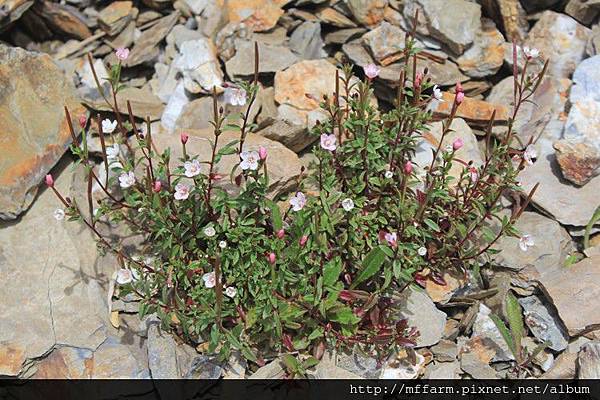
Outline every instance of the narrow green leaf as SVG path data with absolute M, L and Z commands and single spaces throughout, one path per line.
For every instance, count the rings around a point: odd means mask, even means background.
M 385 252 L 382 248 L 382 246 L 377 246 L 371 250 L 363 260 L 363 268 L 354 281 L 351 286 L 351 288 L 354 288 L 363 282 L 377 273 L 382 265 L 386 258 Z
M 516 347 L 513 339 L 509 330 L 501 319 L 501 318 L 494 314 L 490 314 L 490 317 L 497 327 L 512 353 L 517 359 Z

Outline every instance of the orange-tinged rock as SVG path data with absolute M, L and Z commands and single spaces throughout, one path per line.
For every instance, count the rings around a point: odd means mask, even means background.
M 0 343 L 0 374 L 5 375 L 12 376 L 16 376 L 20 371 L 22 365 L 26 358 L 25 351 L 23 348 L 15 347 L 5 343 Z
M 461 118 L 474 125 L 485 126 L 491 117 L 494 110 L 496 111 L 495 119 L 496 123 L 503 123 L 507 122 L 509 115 L 509 109 L 503 105 L 490 103 L 482 100 L 477 100 L 466 97 L 457 109 L 456 117 Z M 449 116 L 454 102 L 455 96 L 453 93 L 443 92 L 443 102 L 437 102 L 432 109 L 435 118 L 445 118 Z
M 13 219 L 29 207 L 37 192 L 37 187 L 46 175 L 68 148 L 71 139 L 64 113 L 63 106 L 68 106 L 71 112 L 74 126 L 78 126 L 77 119 L 85 110 L 78 100 L 71 82 L 54 63 L 50 56 L 0 45 L 0 123 L 3 127 L 0 131 L 0 202 L 0 219 Z
M 282 0 L 230 0 L 227 4 L 227 10 L 230 23 L 243 22 L 253 30 L 259 32 L 268 30 L 274 27 L 284 12 L 281 7 L 287 2 Z

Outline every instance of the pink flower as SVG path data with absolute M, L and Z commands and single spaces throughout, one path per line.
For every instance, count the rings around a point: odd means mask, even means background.
M 224 101 L 229 104 L 233 106 L 241 106 L 245 105 L 247 101 L 247 97 L 246 92 L 243 88 L 238 88 L 231 86 L 227 86 L 224 91 Z
M 276 256 L 275 253 L 272 252 L 268 254 L 267 259 L 270 264 L 275 264 L 276 260 Z
M 124 61 L 128 58 L 130 51 L 128 48 L 118 48 L 115 52 L 115 54 L 118 60 L 120 61 Z
M 202 277 L 205 287 L 210 289 L 216 286 L 216 279 L 215 272 L 208 272 L 210 273 L 205 273 Z
M 285 234 L 285 233 L 284 229 L 281 229 L 276 232 L 276 234 L 277 238 L 282 239 L 284 238 Z
M 469 175 L 472 183 L 476 183 L 479 178 L 479 176 L 477 168 L 474 167 L 470 167 L 469 170 Z
M 456 95 L 455 101 L 457 105 L 459 105 L 463 102 L 465 97 L 464 92 L 458 92 Z
M 267 157 L 267 149 L 265 147 L 261 146 L 260 145 L 258 153 L 260 160 L 265 161 Z
M 464 145 L 464 141 L 460 138 L 456 138 L 453 142 L 452 147 L 454 151 L 458 151 Z
M 389 233 L 385 233 L 384 237 L 390 246 L 395 247 L 397 246 L 397 234 L 394 232 L 391 233 L 387 232 Z
M 528 145 L 523 153 L 523 159 L 525 160 L 528 165 L 533 165 L 533 164 L 537 158 L 537 153 L 535 149 L 532 145 Z
M 119 184 L 121 188 L 125 189 L 130 187 L 134 185 L 136 181 L 136 179 L 133 171 L 128 171 L 130 172 L 123 172 L 119 177 Z
M 299 211 L 303 209 L 306 204 L 306 199 L 305 195 L 301 192 L 297 192 L 295 196 L 291 198 L 289 202 L 292 207 L 293 211 Z
M 178 183 L 175 188 L 174 198 L 177 200 L 184 200 L 188 198 L 190 193 L 190 186 L 183 183 Z
M 335 151 L 337 147 L 336 142 L 337 140 L 334 134 L 322 134 L 321 136 L 320 143 L 321 147 L 326 150 L 331 151 Z
M 417 88 L 419 88 L 421 85 L 423 77 L 423 74 L 420 72 L 415 75 L 414 87 Z
M 521 250 L 525 252 L 527 252 L 529 247 L 533 247 L 535 244 L 533 238 L 528 234 L 524 234 L 519 240 L 519 246 Z
M 197 160 L 194 160 L 190 161 L 186 161 L 184 164 L 184 168 L 185 170 L 184 175 L 187 177 L 191 178 L 196 176 L 200 174 L 200 170 L 201 166 L 199 161 Z
M 304 247 L 306 244 L 308 240 L 308 236 L 307 235 L 304 235 L 299 239 L 299 243 L 300 247 Z
M 161 191 L 162 185 L 161 181 L 157 180 L 156 180 L 153 185 L 153 192 L 157 193 Z
M 189 138 L 189 135 L 186 133 L 181 133 L 180 137 L 181 143 L 185 145 L 187 142 Z
M 45 177 L 45 182 L 48 187 L 53 187 L 54 185 L 54 180 L 51 174 L 47 174 Z
M 240 168 L 243 170 L 257 170 L 258 168 L 259 154 L 255 151 L 245 151 L 241 153 L 240 152 L 240 157 L 242 160 L 240 163 Z
M 405 174 L 410 175 L 412 173 L 413 169 L 413 165 L 411 161 L 410 160 L 406 162 L 404 166 L 404 170 Z
M 464 90 L 460 82 L 457 82 L 455 87 L 455 91 L 458 95 L 458 93 L 463 93 L 464 91 Z
M 235 297 L 235 296 L 237 293 L 237 289 L 231 286 L 227 287 L 224 293 L 227 296 L 231 298 Z
M 374 64 L 370 63 L 363 67 L 364 72 L 366 76 L 370 79 L 374 79 L 378 76 L 380 72 L 380 68 Z
M 85 128 L 85 127 L 87 123 L 87 117 L 83 114 L 79 116 L 79 124 L 82 129 Z
M 530 48 L 526 46 L 522 48 L 523 52 L 525 55 L 527 59 L 532 59 L 536 58 L 540 55 L 540 51 L 538 49 L 534 48 Z

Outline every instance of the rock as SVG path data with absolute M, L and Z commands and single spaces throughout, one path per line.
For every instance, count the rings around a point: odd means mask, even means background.
M 577 66 L 584 56 L 586 43 L 591 34 L 591 30 L 580 24 L 571 17 L 551 11 L 545 11 L 529 33 L 525 45 L 540 50 L 542 56 L 532 62 L 531 72 L 535 67 L 539 70 L 546 58 L 550 60 L 547 75 L 558 78 L 568 78 L 574 71 Z
M 569 352 L 563 352 L 556 358 L 551 368 L 545 373 L 540 377 L 543 379 L 574 379 L 576 376 L 576 365 L 577 355 Z
M 557 4 L 561 0 L 521 0 L 521 2 L 528 13 L 532 13 L 532 12 L 550 8 Z
M 286 188 L 294 182 L 301 169 L 301 164 L 296 154 L 279 143 L 275 142 L 252 133 L 246 135 L 245 150 L 257 150 L 260 145 L 264 146 L 268 152 L 269 161 L 268 165 L 271 190 L 277 192 Z M 194 130 L 190 129 L 184 131 L 191 136 L 186 146 L 188 154 L 198 155 L 200 161 L 205 161 L 210 159 L 211 146 L 209 141 L 214 139 L 212 130 Z M 154 135 L 153 139 L 160 153 L 168 147 L 171 147 L 171 160 L 174 166 L 182 155 L 179 137 L 182 130 L 176 130 L 173 134 Z M 233 167 L 237 165 L 239 161 L 238 154 L 223 156 L 221 161 L 215 168 L 215 173 L 225 177 L 219 182 L 226 190 L 235 191 L 239 188 L 234 184 L 228 178 Z M 234 140 L 239 140 L 239 133 L 228 131 L 221 133 L 219 139 L 219 148 Z M 203 168 L 207 167 L 203 163 Z
M 384 17 L 385 10 L 388 4 L 388 0 L 348 0 L 347 5 L 355 20 L 362 25 L 369 26 L 375 25 L 382 21 Z
M 550 352 L 545 349 L 536 354 L 532 359 L 533 364 L 538 366 L 545 372 L 551 369 L 554 363 L 554 355 Z M 527 354 L 533 354 L 536 349 L 540 344 L 539 342 L 530 337 L 527 336 L 523 338 L 522 343 L 521 343 Z
M 277 359 L 267 364 L 255 371 L 255 373 L 249 376 L 248 379 L 280 379 L 285 376 L 284 363 L 279 359 Z
M 194 356 L 187 372 L 182 373 L 183 378 L 188 379 L 219 379 L 223 373 L 223 369 L 219 363 L 212 357 L 204 355 Z
M 211 93 L 214 87 L 220 88 L 223 81 L 223 75 L 217 57 L 215 47 L 210 39 L 205 39 L 192 40 L 182 43 L 180 47 L 180 56 L 175 59 L 173 63 L 176 69 L 181 72 L 186 90 L 192 93 Z
M 177 363 L 176 344 L 173 338 L 170 334 L 160 331 L 158 323 L 154 323 L 149 327 L 147 344 L 148 350 L 148 362 L 151 375 L 153 379 L 178 379 L 182 378 Z
M 499 377 L 494 369 L 487 364 L 482 362 L 475 354 L 471 353 L 463 353 L 461 356 L 460 365 L 461 369 L 466 373 L 470 375 L 474 379 L 498 379 Z
M 166 65 L 158 62 L 155 66 L 155 74 L 150 82 L 149 82 L 153 92 L 163 103 L 167 103 L 169 99 L 176 89 L 178 84 L 177 75 L 178 77 L 178 70 L 172 65 L 174 64 Z
M 35 3 L 31 10 L 39 15 L 46 23 L 51 30 L 57 34 L 64 36 L 82 40 L 90 37 L 92 34 L 86 23 L 86 19 L 84 15 L 79 12 L 77 8 L 67 5 L 59 4 L 48 1 L 40 1 Z
M 600 7 L 598 7 L 598 3 L 589 5 L 591 4 L 586 0 L 570 0 L 565 7 L 565 13 L 569 15 L 574 18 L 581 23 L 588 26 L 593 22 L 600 12 Z
M 323 49 L 324 43 L 321 34 L 321 26 L 319 22 L 305 21 L 293 31 L 290 37 L 289 46 L 291 50 L 298 54 L 301 59 L 307 60 L 324 58 L 328 55 Z
M 432 353 L 433 353 L 436 360 L 440 362 L 454 362 L 458 355 L 458 347 L 456 343 L 452 341 L 446 340 L 441 340 L 438 344 L 431 348 Z
M 339 44 L 341 45 L 351 40 L 352 39 L 357 37 L 366 32 L 365 28 L 350 28 L 346 29 L 342 29 L 333 31 L 325 34 L 325 38 L 324 39 L 326 44 Z
M 283 118 L 277 118 L 274 123 L 261 130 L 260 130 L 255 133 L 269 139 L 282 143 L 291 150 L 297 153 L 302 151 L 317 139 L 308 132 L 305 124 L 296 124 L 292 121 L 287 120 Z
M 498 0 L 493 2 L 489 1 L 483 3 L 486 4 L 493 3 L 493 10 L 489 10 L 490 7 L 483 6 L 487 9 L 489 15 L 494 15 L 494 19 L 502 28 L 508 42 L 514 41 L 517 43 L 521 43 L 526 37 L 529 27 L 526 14 L 522 5 L 523 1 L 515 0 Z
M 104 282 L 109 278 L 101 271 L 108 266 L 97 258 L 96 245 L 91 233 L 81 224 L 55 219 L 52 214 L 62 205 L 51 190 L 43 190 L 29 211 L 19 219 L 18 224 L 0 223 L 0 268 L 2 275 L 0 279 L 4 287 L 0 294 L 0 301 L 4 308 L 0 321 L 0 375 L 13 376 L 26 373 L 34 360 L 39 359 L 58 345 L 69 346 L 94 351 L 107 339 L 107 308 L 103 300 L 107 296 L 97 282 Z M 54 169 L 55 187 L 65 196 L 72 196 L 69 191 L 73 174 L 71 166 L 66 159 Z M 37 240 L 22 240 L 33 237 Z
M 399 28 L 384 21 L 382 21 L 378 27 L 367 32 L 362 38 L 364 46 L 368 48 L 373 58 L 381 65 L 388 65 L 396 61 L 401 58 L 404 47 L 406 33 Z
M 34 3 L 34 1 L 28 0 L 18 0 L 14 1 L 7 1 L 3 2 L 3 12 L 0 16 L 0 32 L 2 32 L 11 24 L 19 19 Z
M 2 125 L 0 136 L 0 149 L 3 155 L 0 159 L 0 219 L 14 219 L 29 207 L 36 195 L 38 186 L 67 149 L 71 141 L 63 107 L 67 105 L 73 118 L 73 124 L 77 127 L 77 118 L 85 110 L 79 103 L 73 86 L 54 63 L 50 56 L 0 45 L 0 79 L 2 90 L 0 94 L 0 118 Z
M 410 21 L 414 16 L 416 10 L 420 9 L 420 18 L 424 22 L 416 28 L 420 33 L 430 36 L 444 43 L 456 54 L 462 54 L 469 45 L 474 42 L 477 33 L 481 28 L 481 8 L 479 4 L 464 0 L 410 0 L 404 4 L 404 17 Z
M 240 353 L 236 351 L 232 353 L 225 368 L 223 379 L 244 379 L 246 374 L 247 362 Z
M 405 350 L 401 356 L 397 355 L 390 360 L 388 360 L 382 368 L 380 379 L 416 379 L 422 372 L 425 366 L 425 357 L 418 353 L 415 353 L 416 364 L 413 365 Z
M 343 368 L 339 367 L 335 365 L 334 361 L 328 359 L 326 360 L 322 360 L 316 367 L 313 379 L 350 379 L 354 380 L 359 379 L 363 379 L 362 377 Z
M 570 103 L 576 103 L 577 101 L 590 100 L 600 102 L 600 55 L 586 59 L 578 64 L 572 78 L 573 84 L 569 96 Z
M 174 44 L 179 50 L 182 44 L 187 41 L 194 40 L 203 39 L 204 35 L 199 31 L 190 29 L 183 25 L 175 25 L 166 37 L 166 42 L 169 44 Z
M 600 288 L 598 284 L 600 276 L 598 265 L 600 258 L 592 256 L 566 268 L 561 268 L 540 277 L 539 281 L 543 285 L 543 289 L 556 308 L 570 336 L 575 336 L 585 332 L 590 328 L 600 325 L 600 315 L 595 310 L 595 303 L 600 294 Z
M 164 108 L 162 101 L 152 93 L 150 87 L 145 87 L 141 89 L 133 87 L 127 87 L 124 89 L 120 90 L 117 96 L 117 103 L 119 111 L 123 114 L 127 114 L 127 101 L 131 103 L 132 112 L 135 116 L 144 119 L 149 116 L 152 121 L 161 119 Z M 82 100 L 84 104 L 93 109 L 99 111 L 113 111 L 106 103 L 97 90 L 84 92 L 82 96 Z M 72 111 L 70 115 L 74 115 Z
M 410 286 L 398 295 L 399 317 L 407 319 L 409 327 L 415 327 L 421 333 L 417 340 L 416 348 L 421 347 L 432 346 L 439 342 L 442 337 L 446 320 L 446 314 L 438 309 L 425 291 Z
M 494 110 L 496 111 L 495 120 L 498 125 L 507 122 L 509 115 L 509 111 L 507 107 L 501 104 L 495 104 L 480 100 L 465 97 L 463 101 L 458 108 L 456 115 L 457 118 L 461 118 L 473 125 L 483 127 L 487 126 Z M 455 95 L 447 92 L 442 92 L 444 102 L 439 102 L 431 107 L 435 118 L 447 118 L 450 114 Z
M 559 318 L 554 309 L 544 303 L 536 296 L 528 296 L 530 297 L 519 298 L 518 300 L 523 309 L 524 318 L 525 322 L 535 337 L 539 339 L 542 343 L 546 341 L 550 342 L 549 348 L 555 351 L 562 351 L 568 346 L 568 336 Z
M 461 55 L 457 60 L 458 65 L 462 72 L 471 77 L 476 78 L 484 77 L 495 74 L 502 67 L 504 59 L 504 38 L 500 32 L 495 27 L 493 23 L 488 23 L 483 26 L 483 30 L 477 32 L 472 46 Z
M 572 143 L 567 140 L 560 140 L 553 145 L 556 151 L 556 159 L 561 169 L 564 178 L 580 186 L 585 184 L 592 178 L 600 173 L 600 152 L 593 144 L 585 143 Z M 575 117 L 571 120 L 573 123 L 571 127 L 578 125 L 577 114 L 581 117 L 580 113 L 574 112 Z M 600 103 L 591 102 L 590 105 L 594 104 L 596 105 Z M 598 108 L 598 114 L 600 117 L 600 108 Z M 580 103 L 576 104 L 581 107 Z M 591 133 L 593 131 L 587 130 Z
M 322 22 L 326 24 L 332 25 L 339 28 L 353 28 L 357 25 L 350 19 L 335 9 L 331 7 L 325 7 L 317 11 L 316 15 L 318 19 Z
M 574 248 L 571 238 L 565 229 L 557 222 L 534 212 L 525 211 L 514 225 L 520 233 L 530 235 L 535 243 L 525 252 L 519 248 L 519 238 L 503 236 L 494 247 L 502 251 L 494 257 L 494 262 L 501 266 L 515 270 L 519 270 L 529 266 L 533 267 L 541 274 L 546 274 L 563 268 L 566 258 Z
M 230 0 L 227 4 L 227 13 L 229 22 L 234 23 L 243 22 L 255 32 L 261 32 L 269 30 L 275 26 L 284 12 L 281 6 L 287 2 L 283 0 Z
M 586 47 L 586 53 L 590 56 L 600 55 L 600 24 L 597 24 L 592 27 L 592 33 L 587 42 Z
M 461 370 L 459 361 L 455 361 L 453 362 L 446 362 L 430 364 L 426 370 L 424 377 L 424 379 L 458 379 Z
M 480 304 L 478 313 L 473 326 L 473 334 L 471 340 L 472 343 L 476 343 L 478 339 L 485 349 L 491 350 L 492 358 L 491 356 L 492 361 L 504 361 L 515 360 L 509 349 L 500 332 L 493 321 L 490 317 L 491 311 L 486 305 Z
M 269 44 L 258 42 L 260 59 L 259 62 L 259 73 L 273 73 L 283 70 L 298 61 L 298 57 L 287 47 L 282 45 Z M 226 62 L 226 70 L 228 75 L 233 79 L 251 76 L 254 74 L 254 56 L 254 41 L 238 40 L 235 45 L 236 49 L 235 55 Z
M 133 5 L 132 1 L 117 1 L 109 3 L 109 5 L 100 11 L 98 15 L 98 23 L 101 29 L 105 31 L 108 35 L 112 36 L 116 35 L 124 29 L 132 19 L 134 15 L 133 12 Z
M 201 97 L 186 104 L 181 111 L 176 121 L 176 128 L 184 130 L 189 129 L 206 129 L 211 127 L 210 122 L 212 120 L 213 108 L 213 102 L 212 97 Z
M 336 353 L 336 360 L 335 364 L 339 367 L 363 378 L 368 379 L 378 379 L 381 373 L 381 367 L 375 358 L 370 357 L 356 347 L 349 352 L 345 351 Z
M 458 279 L 454 276 L 448 273 L 444 273 L 443 278 L 447 284 L 441 285 L 431 280 L 427 280 L 425 288 L 428 294 L 434 302 L 444 304 L 450 300 L 452 296 L 463 284 L 460 279 Z
M 124 66 L 131 67 L 145 63 L 155 59 L 158 57 L 159 51 L 158 44 L 166 37 L 177 21 L 180 15 L 179 11 L 176 11 L 162 18 L 150 28 L 142 32 L 142 34 L 137 38 L 128 58 L 124 63 Z
M 577 362 L 578 374 L 578 379 L 600 379 L 600 342 L 592 342 L 583 346 L 578 354 Z
M 180 116 L 185 108 L 190 102 L 185 92 L 184 84 L 181 81 L 177 86 L 173 94 L 171 95 L 161 118 L 161 125 L 169 132 L 175 129 L 177 120 L 179 120 Z
M 254 35 L 244 23 L 229 23 L 220 30 L 216 36 L 215 41 L 219 58 L 224 62 L 228 61 L 237 53 L 237 43 L 239 39 L 244 39 L 249 41 Z M 254 63 L 253 52 L 252 48 L 252 64 Z M 284 40 L 286 33 L 284 29 Z

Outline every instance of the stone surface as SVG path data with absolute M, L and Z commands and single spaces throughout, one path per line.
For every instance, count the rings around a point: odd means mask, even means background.
M 417 9 L 420 9 L 420 22 L 421 20 L 425 23 L 417 28 L 421 33 L 428 34 L 432 37 L 442 42 L 446 45 L 454 52 L 461 55 L 469 45 L 474 42 L 477 33 L 481 27 L 481 8 L 479 4 L 464 0 L 410 0 L 405 3 L 403 12 L 406 19 L 412 20 Z
M 371 26 L 375 25 L 383 20 L 385 11 L 388 4 L 388 0 L 348 0 L 347 5 L 355 20 L 362 25 Z
M 108 35 L 113 36 L 122 31 L 127 25 L 132 18 L 133 5 L 132 1 L 116 1 L 110 3 L 98 13 L 98 21 L 99 25 Z
M 151 375 L 153 379 L 178 379 L 182 378 L 181 373 L 178 367 L 177 362 L 176 344 L 172 336 L 169 334 L 160 330 L 158 323 L 154 323 L 149 327 L 147 344 L 148 348 L 148 362 Z
M 381 373 L 381 365 L 378 365 L 377 360 L 364 354 L 361 350 L 355 348 L 350 351 L 337 352 L 335 361 L 335 365 L 363 378 L 370 379 L 378 379 Z
M 399 295 L 398 303 L 399 307 L 399 318 L 407 318 L 409 327 L 414 327 L 419 330 L 420 334 L 416 341 L 418 347 L 432 346 L 439 342 L 442 337 L 446 320 L 446 314 L 438 309 L 429 297 L 426 292 L 413 286 L 410 286 Z
M 463 353 L 461 357 L 460 364 L 461 369 L 475 379 L 498 379 L 499 377 L 494 369 L 487 364 L 483 362 L 478 358 L 476 354 L 472 353 Z
M 387 65 L 399 59 L 401 56 L 400 52 L 404 49 L 405 39 L 406 33 L 399 28 L 383 20 L 376 28 L 369 31 L 362 37 L 363 45 L 368 48 L 372 56 L 377 62 L 378 64 Z
M 215 47 L 210 39 L 202 38 L 203 39 L 191 40 L 182 43 L 180 47 L 180 55 L 174 60 L 173 64 L 178 71 L 183 75 L 183 80 L 186 90 L 192 93 L 211 93 L 214 87 L 220 88 L 223 81 L 223 75 L 218 61 Z
M 266 31 L 274 27 L 279 19 L 284 13 L 281 6 L 285 4 L 286 0 L 231 0 L 227 2 L 227 13 L 229 21 L 233 23 L 243 22 L 253 30 L 259 32 Z
M 167 35 L 176 23 L 180 15 L 178 11 L 176 11 L 162 18 L 154 25 L 150 28 L 142 32 L 142 34 L 137 38 L 128 58 L 124 63 L 124 66 L 131 67 L 148 62 L 157 58 L 159 53 L 159 44 Z
M 479 78 L 495 74 L 502 67 L 504 60 L 504 38 L 500 32 L 495 27 L 493 23 L 488 23 L 483 26 L 483 30 L 477 32 L 472 46 L 461 55 L 457 60 L 458 65 L 462 72 L 471 77 L 475 78 Z
M 172 93 L 161 117 L 161 125 L 169 132 L 173 130 L 183 111 L 190 102 L 185 92 L 184 82 L 179 82 L 173 93 Z M 205 115 L 201 116 L 205 118 Z
M 556 151 L 556 159 L 561 169 L 562 174 L 564 178 L 578 185 L 584 185 L 591 179 L 600 173 L 600 152 L 593 144 L 585 143 L 573 143 L 567 140 L 561 140 L 553 144 Z M 570 129 L 580 124 L 581 120 L 577 120 L 578 113 L 574 112 L 575 117 L 570 117 L 571 122 Z M 581 103 L 577 103 L 574 107 L 581 108 Z M 587 132 L 592 133 L 596 133 L 589 128 Z M 600 118 L 600 109 L 597 109 L 598 115 Z M 586 134 L 578 130 L 577 133 Z M 589 104 L 600 104 L 593 102 Z M 587 127 L 592 128 L 589 124 Z
M 490 103 L 480 100 L 465 97 L 463 102 L 460 105 L 456 113 L 456 117 L 461 118 L 470 123 L 477 126 L 486 126 L 490 119 L 494 110 L 496 110 L 495 121 L 500 124 L 507 121 L 509 116 L 509 111 L 507 107 L 501 104 L 496 104 Z M 455 95 L 447 92 L 443 92 L 443 102 L 438 102 L 431 108 L 436 118 L 446 118 L 450 114 Z
M 598 7 L 598 3 L 594 4 L 590 4 L 587 0 L 570 0 L 565 7 L 565 13 L 569 15 L 574 18 L 581 23 L 588 26 L 593 22 L 600 12 L 600 7 Z
M 87 22 L 84 15 L 80 13 L 78 9 L 69 5 L 55 3 L 48 1 L 40 1 L 35 3 L 31 10 L 39 15 L 53 32 L 64 37 L 69 37 L 82 40 L 91 36 L 92 34 L 86 23 Z
M 257 151 L 259 146 L 264 146 L 268 152 L 269 161 L 268 165 L 271 190 L 277 191 L 285 188 L 292 184 L 300 173 L 301 165 L 296 154 L 279 143 L 275 142 L 252 133 L 248 133 L 246 138 L 245 149 Z M 198 155 L 200 161 L 210 160 L 211 148 L 209 140 L 214 140 L 212 130 L 199 130 L 185 129 L 190 136 L 187 146 L 188 154 Z M 183 130 L 176 129 L 174 133 L 157 135 L 153 138 L 160 153 L 169 146 L 172 152 L 171 163 L 176 163 L 181 156 L 181 145 L 179 137 Z M 215 167 L 215 172 L 223 177 L 219 184 L 228 190 L 235 191 L 238 187 L 229 180 L 231 170 L 239 161 L 238 155 L 228 155 L 223 157 L 220 163 Z M 239 140 L 239 133 L 229 131 L 222 133 L 219 139 L 219 148 L 234 140 Z M 205 163 L 202 168 L 206 168 Z
M 568 78 L 573 72 L 578 64 L 584 57 L 586 43 L 591 34 L 591 30 L 580 24 L 572 18 L 566 15 L 557 13 L 553 11 L 545 11 L 531 30 L 526 40 L 525 45 L 539 49 L 542 56 L 532 64 L 539 69 L 545 59 L 550 59 L 548 70 L 548 75 L 558 78 Z
M 454 362 L 446 362 L 430 364 L 427 368 L 423 379 L 458 379 L 461 371 L 459 360 Z
M 72 84 L 65 77 L 49 56 L 0 45 L 0 119 L 2 126 L 0 133 L 0 150 L 3 155 L 0 159 L 0 219 L 14 219 L 30 206 L 44 177 L 60 158 L 69 146 L 71 139 L 63 107 L 68 106 L 76 126 L 77 117 L 85 111 L 78 101 Z
M 507 41 L 512 42 L 513 40 L 518 43 L 524 40 L 529 29 L 529 25 L 522 5 L 523 1 L 515 0 L 500 0 L 496 1 L 503 29 L 505 33 Z
M 260 55 L 259 66 L 259 73 L 273 73 L 283 70 L 298 61 L 298 57 L 287 47 L 282 45 L 270 44 L 258 42 Z M 234 56 L 226 62 L 226 70 L 228 75 L 233 78 L 252 76 L 254 73 L 254 41 L 241 41 L 236 41 L 236 52 Z
M 600 314 L 596 312 L 597 308 L 596 304 L 600 294 L 600 270 L 598 266 L 600 262 L 600 257 L 587 258 L 569 267 L 559 269 L 549 274 L 539 277 L 544 290 L 556 308 L 559 315 L 571 336 L 575 336 L 584 332 L 588 329 L 600 326 Z
M 591 100 L 600 102 L 600 56 L 595 56 L 586 59 L 577 65 L 577 67 L 572 77 L 573 85 L 570 92 L 569 99 L 572 103 L 583 100 Z
M 568 346 L 568 336 L 559 318 L 554 309 L 543 302 L 536 296 L 530 296 L 517 299 L 523 310 L 524 321 L 536 338 L 542 342 L 549 341 L 551 350 L 562 351 Z
M 458 355 L 458 347 L 456 343 L 452 341 L 448 340 L 441 340 L 438 344 L 431 348 L 431 352 L 432 351 L 436 360 L 440 362 L 451 362 L 455 361 Z
M 321 25 L 319 22 L 305 21 L 292 32 L 289 41 L 289 48 L 297 54 L 302 59 L 308 60 L 324 58 L 328 55 L 323 49 L 324 43 L 321 34 Z
M 284 365 L 282 361 L 277 359 L 267 364 L 255 371 L 255 373 L 249 376 L 248 379 L 281 379 L 285 374 Z
M 588 343 L 582 347 L 578 354 L 577 362 L 578 372 L 578 379 L 600 379 L 600 342 L 599 341 Z
M 151 120 L 159 120 L 163 114 L 164 106 L 161 100 L 153 94 L 149 87 L 139 88 L 131 87 L 127 87 L 118 92 L 117 99 L 118 110 L 122 113 L 127 113 L 127 101 L 131 102 L 132 113 L 137 117 L 144 119 L 149 116 Z M 89 107 L 98 111 L 112 111 L 112 109 L 105 101 L 96 89 L 79 92 L 82 93 L 82 102 Z M 74 115 L 72 110 L 70 114 Z
M 473 334 L 471 338 L 471 345 L 479 342 L 487 350 L 491 350 L 491 361 L 502 361 L 515 360 L 509 349 L 500 332 L 493 321 L 490 317 L 491 310 L 485 304 L 480 304 L 479 311 L 476 317 L 473 327 Z
M 320 21 L 326 24 L 332 25 L 339 28 L 353 28 L 357 26 L 353 21 L 343 14 L 335 9 L 331 7 L 325 7 L 317 11 L 316 15 Z

